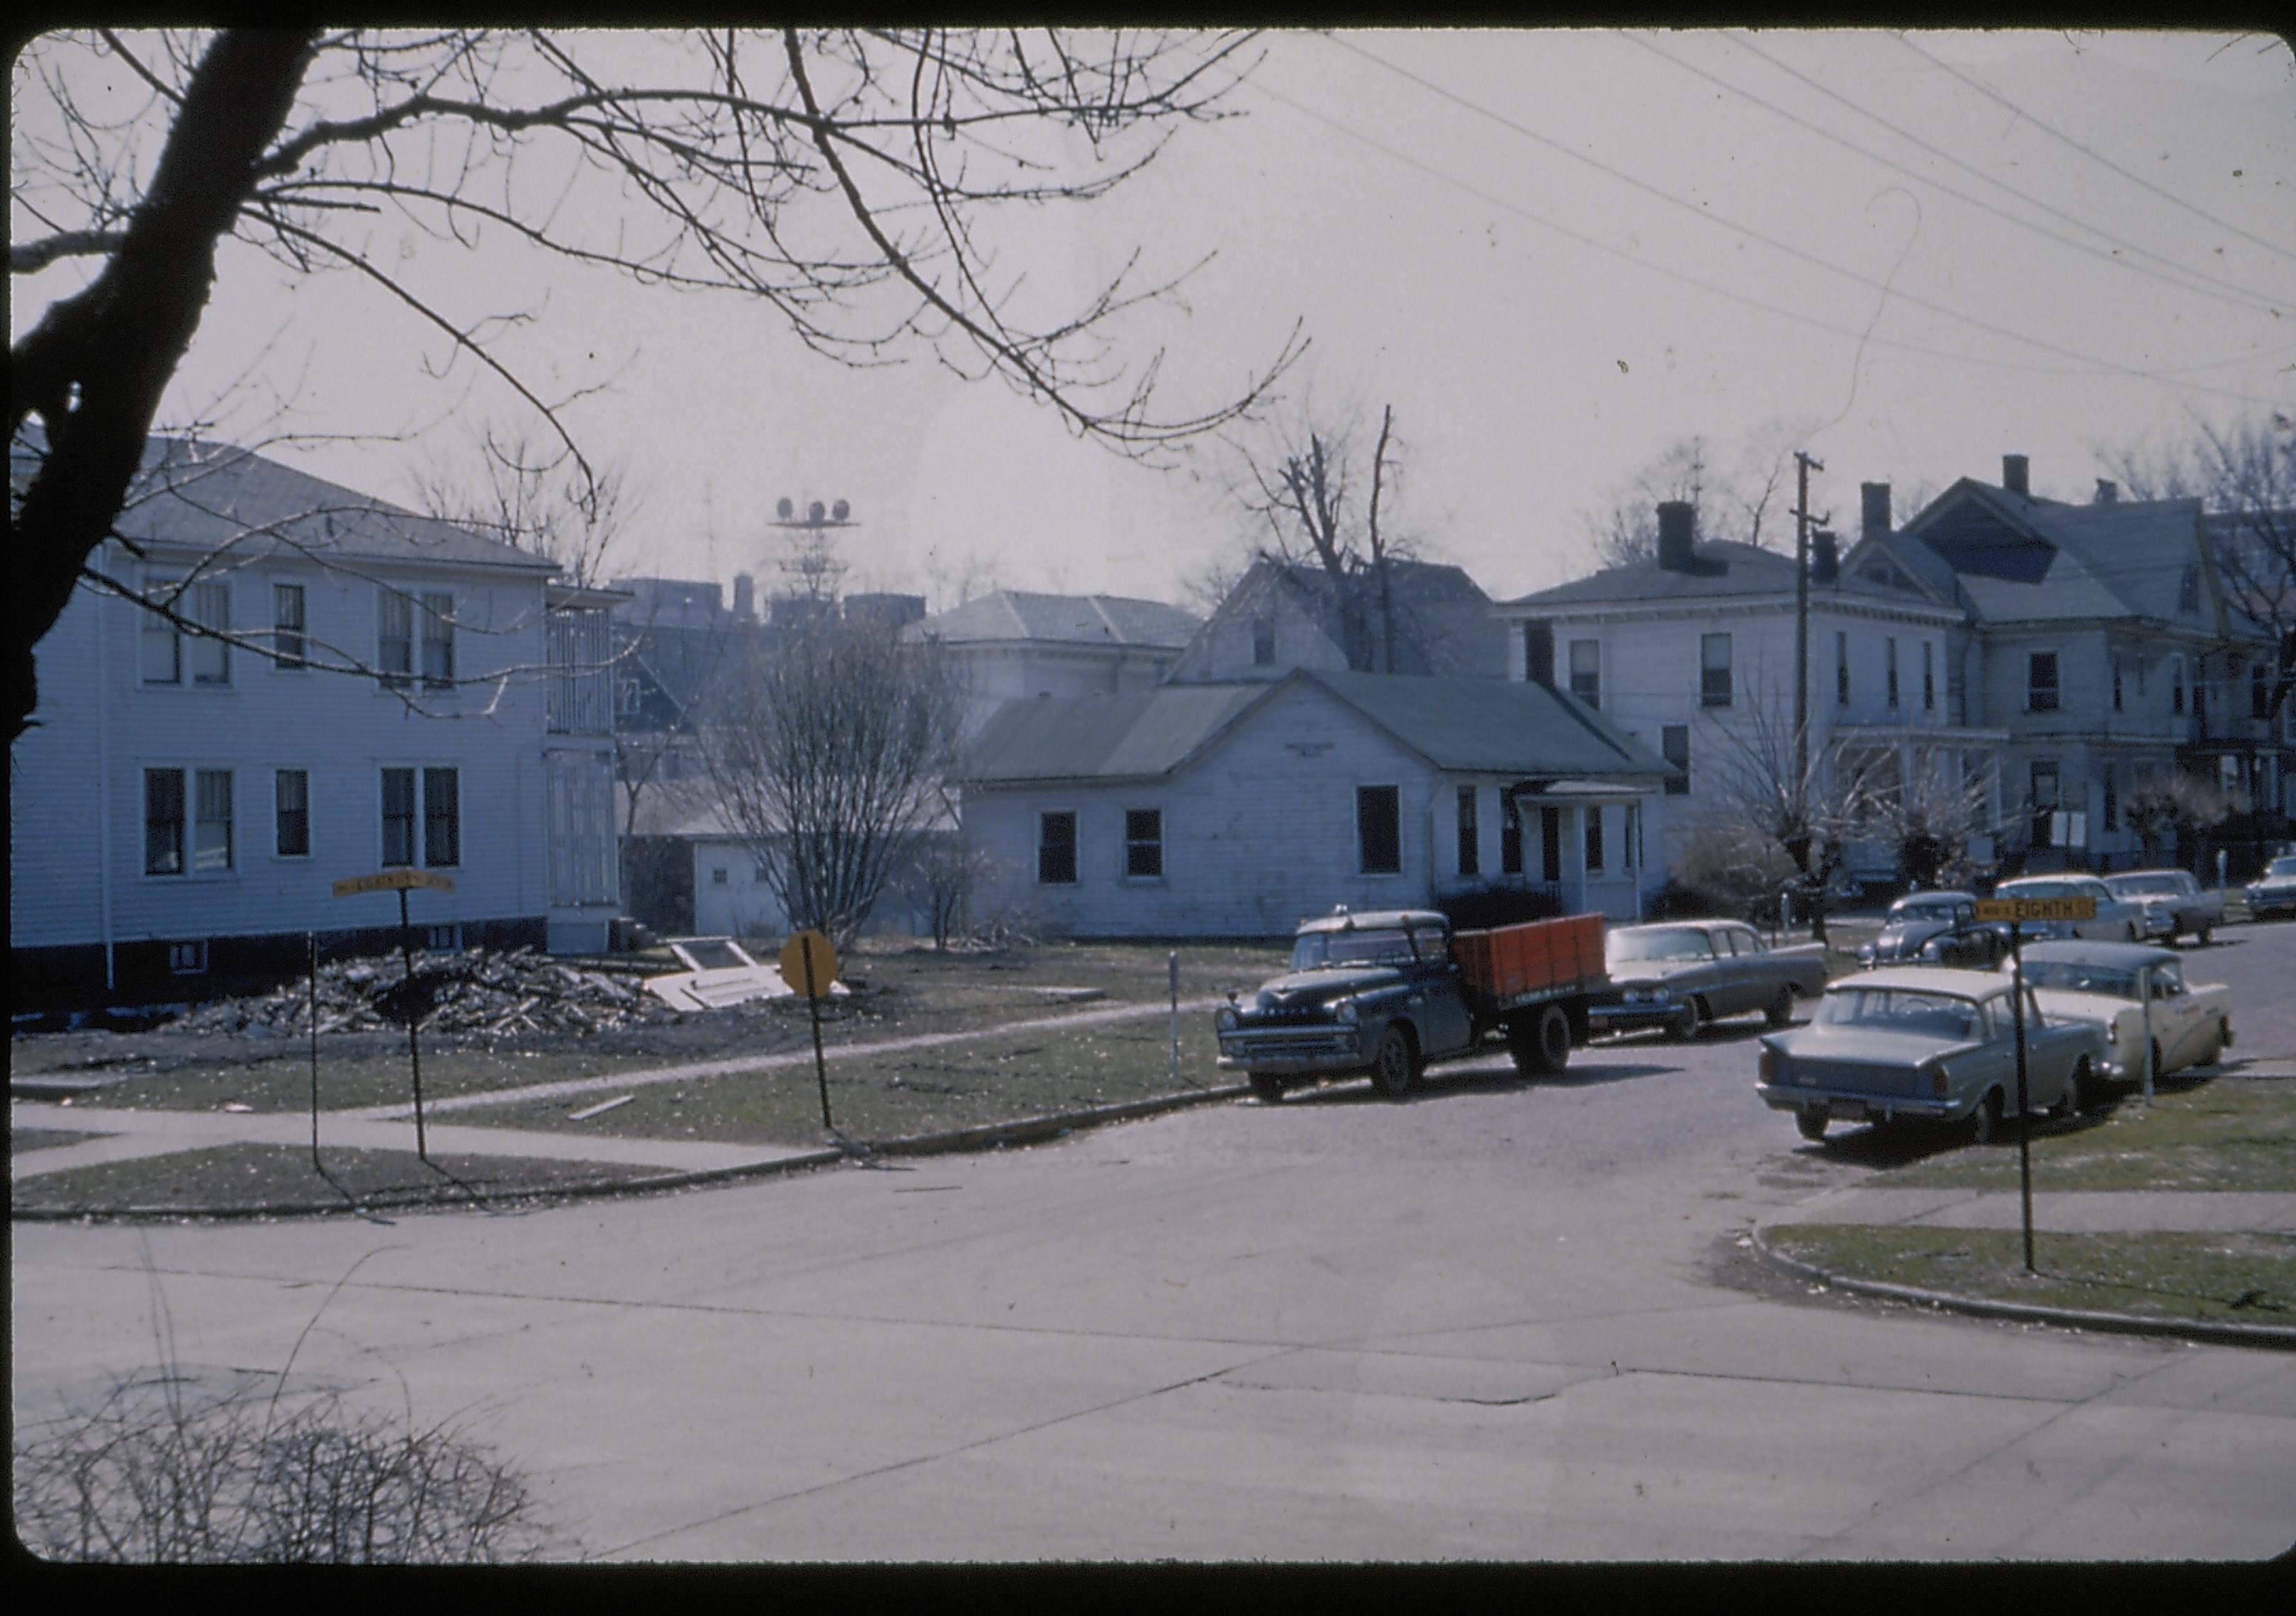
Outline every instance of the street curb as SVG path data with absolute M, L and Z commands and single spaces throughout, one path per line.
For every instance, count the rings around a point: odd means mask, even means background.
M 818 1149 L 736 1166 L 612 1181 L 593 1180 L 513 1189 L 441 1200 L 397 1194 L 359 1201 L 249 1203 L 236 1205 L 26 1208 L 11 1205 L 10 1221 L 66 1223 L 72 1222 L 208 1219 L 232 1220 L 329 1215 L 354 1215 L 389 1210 L 426 1210 L 659 1194 L 768 1177 L 880 1156 L 938 1154 L 1037 1143 L 1084 1128 L 1249 1095 L 1249 1085 L 1229 1085 L 1078 1111 L 1011 1120 L 942 1133 Z
M 2296 1350 L 2296 1327 L 2226 1324 L 2202 1320 L 2157 1319 L 2121 1314 L 2060 1308 L 1972 1297 L 1842 1276 L 1781 1253 L 1768 1244 L 1762 1226 L 1751 1231 L 1755 1251 L 1764 1260 L 1794 1274 L 1849 1292 L 1927 1306 L 1934 1309 L 2101 1332 L 2172 1338 L 2284 1351 Z

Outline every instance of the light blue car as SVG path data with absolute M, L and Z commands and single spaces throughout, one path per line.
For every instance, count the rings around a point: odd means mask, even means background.
M 1979 1144 L 1999 1138 L 2005 1119 L 2018 1115 L 2017 1046 L 2009 980 L 1990 973 L 1901 966 L 1851 975 L 1831 984 L 1808 1025 L 1761 1038 L 1758 1092 L 1771 1108 L 1792 1112 L 1803 1138 L 1821 1141 L 1831 1121 L 1969 1123 Z M 2026 1087 L 2032 1110 L 2070 1116 L 2107 1058 L 2105 1034 L 2095 1023 L 2045 1016 L 2026 988 Z

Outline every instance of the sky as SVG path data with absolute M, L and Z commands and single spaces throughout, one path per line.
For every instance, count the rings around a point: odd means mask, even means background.
M 2197 424 L 2296 412 L 2296 64 L 2284 40 L 2192 34 L 1370 30 L 1269 36 L 1226 120 L 1185 128 L 1153 165 L 1105 199 L 1004 220 L 999 249 L 1040 297 L 1074 296 L 1137 247 L 1146 275 L 1185 270 L 1185 299 L 1113 333 L 1136 359 L 1160 348 L 1180 402 L 1209 404 L 1276 355 L 1297 323 L 1312 345 L 1287 383 L 1292 402 L 1328 421 L 1393 410 L 1404 478 L 1389 523 L 1505 600 L 1591 570 L 1590 524 L 1636 471 L 1681 439 L 1702 437 L 1714 464 L 1799 447 L 1816 457 L 1811 507 L 1854 530 L 1861 481 L 1891 482 L 1898 516 L 1962 475 L 1997 481 L 2005 453 L 2028 455 L 2035 493 L 2086 501 L 2112 448 L 2188 438 Z M 854 372 L 806 350 L 772 309 L 733 297 L 667 293 L 528 254 L 466 253 L 422 242 L 403 264 L 430 300 L 462 316 L 525 310 L 503 352 L 548 388 L 595 388 L 566 417 L 594 459 L 624 467 L 640 497 L 606 559 L 609 572 L 775 582 L 777 499 L 849 501 L 849 587 L 925 593 L 937 609 L 985 586 L 1176 599 L 1254 542 L 1216 474 L 1227 451 L 1205 443 L 1177 470 L 1152 471 L 1069 436 L 1052 414 L 994 382 L 964 383 L 931 362 Z M 284 398 L 299 466 L 375 495 L 407 500 L 422 472 L 465 450 L 475 422 L 515 419 L 510 395 L 460 371 L 441 383 L 435 338 L 345 275 L 296 278 L 234 244 L 160 420 L 251 421 Z M 12 336 L 86 272 L 70 265 L 15 280 Z

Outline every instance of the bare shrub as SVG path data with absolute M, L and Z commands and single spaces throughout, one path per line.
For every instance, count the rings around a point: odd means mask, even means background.
M 488 1563 L 533 1558 L 545 1538 L 522 1481 L 453 1422 L 419 1426 L 409 1413 L 356 1412 L 332 1392 L 303 1399 L 291 1412 L 257 1383 L 218 1393 L 196 1391 L 177 1374 L 119 1379 L 94 1408 L 76 1408 L 29 1440 L 20 1432 L 13 1451 L 17 1532 L 28 1549 L 52 1561 L 148 1563 Z

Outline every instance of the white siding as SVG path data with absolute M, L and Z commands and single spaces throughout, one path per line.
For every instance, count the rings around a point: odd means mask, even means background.
M 543 834 L 540 758 L 546 688 L 538 678 L 414 693 L 439 716 L 421 716 L 373 681 L 315 669 L 288 669 L 245 651 L 233 651 L 226 686 L 148 686 L 138 679 L 137 638 L 144 613 L 83 587 L 39 650 L 44 726 L 20 739 L 12 751 L 12 947 L 101 943 L 106 883 L 115 940 L 244 936 L 395 923 L 398 902 L 390 893 L 336 900 L 331 882 L 381 867 L 381 769 L 450 767 L 459 773 L 460 849 L 453 894 L 415 892 L 409 901 L 419 924 L 541 916 L 541 882 L 528 875 L 525 843 Z M 537 578 L 373 565 L 373 574 L 414 593 L 453 588 L 457 597 L 456 672 L 465 677 L 499 669 L 539 667 L 545 658 Z M 144 768 L 229 769 L 234 776 L 234 868 L 215 875 L 155 877 L 143 874 Z M 315 566 L 265 565 L 234 578 L 234 622 L 239 629 L 268 628 L 272 581 L 303 583 L 314 659 L 326 661 L 330 644 L 371 658 L 376 623 L 374 584 Z M 272 771 L 286 767 L 309 773 L 311 855 L 282 858 L 275 852 Z M 124 577 L 129 562 L 108 548 L 102 561 Z M 99 632 L 103 685 L 95 683 Z

